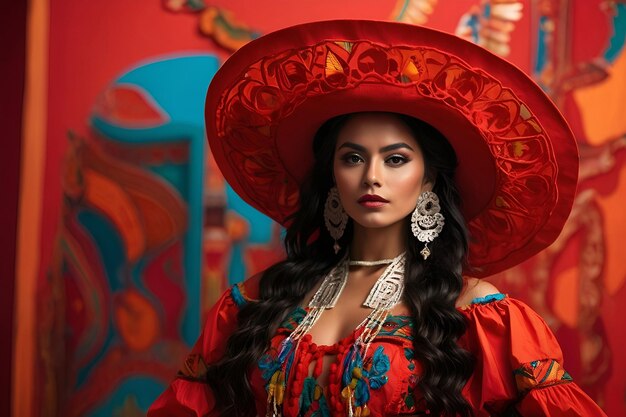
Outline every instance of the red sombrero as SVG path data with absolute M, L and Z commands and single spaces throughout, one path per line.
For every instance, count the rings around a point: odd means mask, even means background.
M 381 111 L 407 114 L 428 122 L 444 134 L 456 150 L 459 162 L 456 180 L 463 199 L 463 210 L 471 235 L 468 276 L 486 276 L 518 264 L 546 247 L 556 239 L 571 209 L 577 183 L 578 156 L 575 138 L 558 109 L 532 80 L 512 64 L 476 45 L 449 34 L 421 27 L 393 22 L 342 20 L 308 23 L 283 29 L 254 40 L 237 51 L 219 70 L 209 87 L 206 104 L 207 135 L 215 159 L 227 181 L 245 201 L 280 223 L 297 209 L 299 186 L 313 164 L 312 137 L 323 122 L 336 115 L 365 111 Z

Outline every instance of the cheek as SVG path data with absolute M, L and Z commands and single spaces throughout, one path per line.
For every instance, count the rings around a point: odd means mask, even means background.
M 407 198 L 414 197 L 416 201 L 421 192 L 424 178 L 422 170 L 410 170 L 412 171 L 399 172 L 395 175 L 390 177 L 393 184 L 390 184 L 396 191 Z
M 344 192 L 354 187 L 355 183 L 359 182 L 358 172 L 354 169 L 347 169 L 341 165 L 341 161 L 334 163 L 334 177 L 336 185 L 340 192 Z

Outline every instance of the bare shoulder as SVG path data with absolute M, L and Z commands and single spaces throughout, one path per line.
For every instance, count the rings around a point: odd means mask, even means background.
M 487 281 L 481 279 L 473 278 L 467 278 L 463 289 L 460 296 L 457 300 L 456 307 L 462 307 L 470 304 L 474 298 L 479 298 L 484 297 L 488 295 L 499 293 L 499 290 L 492 284 Z

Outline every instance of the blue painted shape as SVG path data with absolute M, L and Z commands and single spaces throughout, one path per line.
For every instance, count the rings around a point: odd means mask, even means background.
M 109 286 L 112 294 L 125 288 L 125 277 L 122 275 L 124 271 L 123 267 L 127 261 L 124 250 L 124 243 L 116 228 L 104 217 L 99 213 L 94 210 L 82 209 L 77 214 L 77 221 L 87 230 L 89 234 L 96 243 Z M 113 328 L 109 325 L 106 330 L 106 335 L 104 341 L 98 352 L 84 366 L 77 370 L 76 387 L 79 387 L 87 381 L 93 369 L 99 365 L 101 360 L 114 342 L 120 339 L 115 336 Z M 80 345 L 75 355 L 81 360 L 76 362 L 82 362 L 86 353 Z
M 116 84 L 128 84 L 139 86 L 148 92 L 160 107 L 164 109 L 171 119 L 177 123 L 195 125 L 203 128 L 204 112 L 204 104 L 207 88 L 215 72 L 219 69 L 220 63 L 216 56 L 207 54 L 197 54 L 189 55 L 177 54 L 143 62 L 117 79 Z
M 231 243 L 230 253 L 230 257 L 228 269 L 228 279 L 229 285 L 231 285 L 244 281 L 247 274 L 244 258 L 243 244 L 241 241 L 236 243 Z
M 233 189 L 228 185 L 226 189 L 227 207 L 247 219 L 252 227 L 250 228 L 249 243 L 268 243 L 271 239 L 273 220 L 258 211 L 249 205 L 235 193 Z
M 143 91 L 150 100 L 167 115 L 168 119 L 162 125 L 144 128 L 114 124 L 93 114 L 91 118 L 92 127 L 110 140 L 140 144 L 145 143 L 156 144 L 160 142 L 187 142 L 189 146 L 189 163 L 185 166 L 171 164 L 163 167 L 146 167 L 175 187 L 188 206 L 188 228 L 183 239 L 183 264 L 185 285 L 188 296 L 181 324 L 182 339 L 191 346 L 197 337 L 201 326 L 200 297 L 192 296 L 199 293 L 201 287 L 203 208 L 204 170 L 206 151 L 206 140 L 204 130 L 204 102 L 207 88 L 220 63 L 217 57 L 209 54 L 177 54 L 145 61 L 134 67 L 114 81 L 112 85 L 128 85 Z
M 109 288 L 114 292 L 124 289 L 125 285 L 122 267 L 127 261 L 124 249 L 125 245 L 120 234 L 112 223 L 100 213 L 94 210 L 86 209 L 81 209 L 76 216 L 79 223 L 86 229 L 97 246 L 99 253 L 108 281 Z
M 491 14 L 491 5 L 490 3 L 486 3 L 484 6 L 483 15 L 486 19 L 490 18 Z
M 187 180 L 189 177 L 189 164 L 167 164 L 169 165 L 153 166 L 146 167 L 149 171 L 162 178 L 178 192 L 183 200 L 188 201 L 190 196 L 193 191 L 189 189 L 189 184 Z
M 615 6 L 615 14 L 613 18 L 613 26 L 614 34 L 610 39 L 609 46 L 605 52 L 604 55 L 605 60 L 610 63 L 614 63 L 615 61 L 623 51 L 626 41 L 626 3 L 617 3 Z
M 540 16 L 538 28 L 539 26 L 537 45 L 536 58 L 534 68 L 534 73 L 539 74 L 543 71 L 547 63 L 547 55 L 546 40 L 547 36 L 546 32 L 543 28 L 549 19 L 545 16 Z
M 227 184 L 226 189 L 226 197 L 227 209 L 234 211 L 247 220 L 250 226 L 248 239 L 246 243 L 258 244 L 269 243 L 272 237 L 273 220 L 258 211 L 249 205 L 235 193 L 231 187 Z M 229 265 L 228 276 L 229 284 L 234 284 L 242 281 L 248 276 L 244 258 L 244 242 L 232 243 Z
M 479 42 L 479 29 L 480 23 L 477 15 L 473 14 L 471 15 L 470 15 L 467 22 L 467 26 L 471 29 L 471 34 L 472 40 L 475 44 Z
M 169 142 L 189 142 L 190 161 L 186 166 L 171 164 L 157 167 L 151 166 L 144 167 L 173 186 L 188 205 L 188 226 L 183 243 L 184 258 L 183 262 L 185 285 L 188 297 L 181 324 L 181 333 L 188 346 L 193 344 L 201 327 L 200 297 L 192 296 L 200 291 L 202 261 L 203 199 L 206 141 L 204 127 L 204 101 L 207 88 L 220 63 L 215 56 L 207 54 L 178 54 L 145 61 L 135 66 L 114 81 L 112 85 L 128 85 L 144 92 L 147 98 L 165 113 L 168 119 L 162 125 L 143 128 L 114 124 L 93 114 L 91 118 L 92 127 L 110 140 L 135 144 Z M 227 274 L 231 283 L 239 282 L 247 276 L 244 254 L 246 244 L 268 244 L 272 237 L 273 221 L 244 202 L 230 187 L 226 186 L 226 209 L 234 211 L 247 220 L 251 226 L 248 239 L 231 247 L 229 270 Z M 144 265 L 138 262 L 132 274 L 134 280 L 140 281 Z
M 396 18 L 397 21 L 401 20 L 404 15 L 409 4 L 409 0 L 405 0 L 403 3 L 401 10 Z
M 122 410 L 126 402 L 134 402 L 141 411 L 145 412 L 164 389 L 165 385 L 156 381 L 153 377 L 145 376 L 136 376 L 125 379 L 116 388 L 109 396 L 102 397 L 106 401 L 83 416 L 88 417 L 108 417 L 122 415 Z

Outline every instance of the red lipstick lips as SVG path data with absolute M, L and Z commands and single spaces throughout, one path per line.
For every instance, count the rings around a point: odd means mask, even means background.
M 358 203 L 365 207 L 372 208 L 380 207 L 389 202 L 389 201 L 377 195 L 366 194 L 358 199 Z

